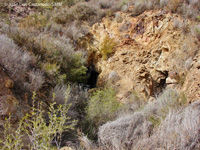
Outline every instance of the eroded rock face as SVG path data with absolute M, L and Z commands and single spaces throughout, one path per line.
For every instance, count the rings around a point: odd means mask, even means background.
M 95 67 L 101 72 L 98 79 L 97 86 L 100 86 L 108 80 L 110 72 L 115 71 L 118 77 L 117 81 L 110 83 L 115 87 L 117 87 L 118 91 L 117 96 L 119 100 L 126 100 L 126 94 L 135 91 L 140 94 L 139 95 L 145 99 L 147 99 L 158 94 L 167 86 L 173 87 L 188 93 L 188 98 L 192 97 L 197 98 L 192 92 L 197 92 L 199 89 L 198 84 L 193 82 L 194 80 L 198 80 L 199 73 L 197 68 L 191 67 L 191 63 L 196 63 L 199 61 L 193 62 L 194 57 L 198 54 L 199 44 L 191 34 L 183 34 L 182 29 L 178 29 L 173 26 L 173 21 L 178 18 L 180 21 L 184 21 L 180 16 L 160 11 L 147 11 L 136 18 L 132 17 L 127 13 L 121 13 L 122 19 L 121 23 L 117 22 L 111 18 L 104 18 L 102 22 L 94 25 L 91 30 L 96 40 L 94 44 L 97 48 L 103 42 L 104 38 L 108 36 L 115 39 L 118 44 L 115 46 L 114 53 L 108 60 L 99 59 Z M 188 20 L 188 25 L 192 26 L 194 23 Z M 192 73 L 187 74 L 189 68 Z M 191 85 L 195 83 L 195 86 Z

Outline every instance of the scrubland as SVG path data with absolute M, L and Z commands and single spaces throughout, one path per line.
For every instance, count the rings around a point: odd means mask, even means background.
M 187 37 L 187 34 L 193 35 L 199 42 L 200 38 L 200 0 L 194 0 L 90 0 L 86 1 L 82 0 L 19 0 L 18 3 L 26 3 L 63 2 L 62 7 L 35 7 L 17 12 L 14 7 L 6 6 L 7 0 L 3 0 L 0 4 L 0 66 L 11 80 L 15 83 L 11 91 L 18 101 L 20 110 L 16 112 L 19 117 L 14 123 L 12 113 L 0 115 L 3 125 L 0 126 L 2 133 L 0 143 L 0 148 L 12 150 L 29 149 L 59 149 L 64 146 L 69 146 L 75 149 L 119 150 L 132 149 L 167 149 L 194 150 L 200 149 L 200 122 L 199 118 L 200 114 L 200 101 L 198 100 L 189 104 L 184 92 L 182 94 L 179 90 L 168 88 L 163 88 L 159 93 L 155 93 L 153 102 L 140 96 L 140 94 L 133 91 L 126 102 L 118 101 L 116 95 L 117 87 L 111 86 L 110 81 L 100 86 L 96 86 L 96 82 L 90 85 L 88 80 L 94 79 L 91 71 L 96 72 L 95 64 L 102 59 L 107 60 L 111 57 L 117 44 L 114 38 L 106 37 L 100 45 L 98 50 L 93 46 L 94 41 L 90 29 L 93 25 L 101 22 L 104 17 L 113 17 L 120 23 L 120 16 L 118 12 L 129 13 L 131 17 L 136 17 L 150 10 L 160 10 L 179 15 L 184 18 L 192 21 L 196 23 L 193 27 L 184 22 L 175 19 L 172 26 L 176 29 L 180 29 Z M 22 114 L 24 102 L 29 108 L 28 114 Z M 0 110 L 3 111 L 3 102 L 0 100 Z M 184 81 L 180 81 L 182 86 Z M 134 5 L 134 9 L 130 8 Z

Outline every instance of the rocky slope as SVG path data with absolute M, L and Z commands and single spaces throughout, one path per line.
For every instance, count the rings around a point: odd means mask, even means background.
M 198 79 L 199 71 L 198 58 L 199 60 L 199 49 L 200 43 L 190 32 L 191 27 L 196 23 L 184 19 L 180 16 L 162 11 L 147 11 L 136 17 L 132 17 L 131 14 L 120 12 L 117 16 L 104 18 L 102 22 L 94 25 L 91 30 L 96 40 L 94 44 L 97 49 L 99 49 L 100 45 L 107 36 L 114 39 L 118 43 L 115 47 L 112 56 L 107 59 L 99 58 L 96 65 L 97 69 L 100 73 L 97 85 L 100 86 L 108 81 L 116 88 L 118 92 L 117 96 L 119 100 L 125 101 L 131 93 L 138 93 L 144 99 L 154 98 L 158 94 L 167 86 L 182 91 L 187 97 L 189 102 L 199 99 L 199 86 L 200 80 Z

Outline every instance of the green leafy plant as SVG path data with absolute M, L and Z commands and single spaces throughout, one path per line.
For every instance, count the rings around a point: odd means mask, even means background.
M 10 118 L 11 120 L 10 116 L 9 118 L 6 118 L 6 121 L 4 125 L 4 132 L 3 134 L 4 140 L 0 139 L 0 148 L 4 150 L 6 149 L 7 150 L 13 150 L 13 149 L 17 150 L 22 149 L 23 145 L 22 141 L 23 135 L 22 136 L 23 126 L 22 128 L 23 121 L 20 121 L 17 129 L 13 134 L 13 128 L 11 126 Z
M 29 140 L 28 145 L 26 142 L 26 148 L 31 149 L 29 150 L 41 149 L 39 150 L 48 149 L 59 149 L 61 145 L 61 141 L 62 133 L 68 131 L 73 128 L 76 123 L 76 121 L 69 119 L 71 118 L 67 116 L 67 113 L 70 107 L 70 104 L 67 104 L 67 100 L 69 93 L 67 89 L 66 92 L 66 101 L 64 105 L 59 105 L 56 107 L 56 103 L 53 101 L 50 105 L 46 113 L 44 109 L 43 108 L 43 103 L 39 102 L 36 108 L 35 103 L 35 98 L 36 94 L 34 91 L 33 95 L 33 106 L 30 114 L 27 114 L 24 118 L 20 120 L 17 130 L 13 129 L 10 122 L 10 118 L 8 118 L 4 126 L 5 130 L 4 131 L 4 137 L 0 142 L 0 148 L 2 149 L 11 150 L 15 149 L 16 150 L 21 149 L 24 145 L 23 140 L 21 140 L 25 137 Z M 53 142 L 56 147 L 52 145 Z M 47 118 L 43 117 L 47 115 Z
M 97 127 L 108 121 L 113 119 L 115 116 L 117 111 L 121 108 L 121 104 L 116 100 L 115 92 L 113 88 L 109 87 L 105 87 L 103 90 L 99 90 L 95 91 L 91 97 L 90 97 L 87 108 L 86 109 L 87 117 L 89 121 L 95 127 Z

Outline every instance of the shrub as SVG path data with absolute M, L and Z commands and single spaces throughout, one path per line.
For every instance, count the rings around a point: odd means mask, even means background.
M 181 27 L 182 27 L 182 30 L 184 34 L 187 34 L 189 31 L 189 26 L 187 22 L 185 21 L 184 21 Z
M 152 105 L 156 106 L 154 108 L 147 105 L 147 106 L 148 107 L 144 108 L 146 112 L 147 115 L 150 112 L 148 111 L 152 112 L 156 112 L 154 113 L 153 114 L 162 119 L 166 117 L 166 115 L 170 112 L 168 111 L 175 110 L 176 110 L 184 106 L 185 104 L 186 106 L 187 100 L 185 98 L 180 95 L 177 91 L 171 89 L 167 89 L 162 92 L 164 93 L 162 93 L 157 97 L 157 101 Z
M 73 14 L 74 18 L 78 21 L 86 21 L 91 25 L 99 21 L 103 16 L 103 14 L 101 10 L 97 8 L 92 7 L 92 6 L 87 3 L 78 3 L 70 9 L 71 14 Z
M 173 27 L 176 29 L 182 28 L 180 27 L 182 26 L 180 21 L 178 19 L 174 19 L 173 23 Z
M 26 28 L 30 30 L 30 29 L 43 30 L 44 30 L 44 28 L 46 25 L 49 19 L 49 18 L 48 14 L 44 14 L 36 13 L 32 15 L 30 15 L 28 16 L 23 19 L 19 22 L 19 26 L 23 28 Z
M 169 116 L 172 115 L 172 112 L 178 112 L 184 108 L 186 103 L 186 99 L 174 90 L 166 89 L 162 94 L 157 97 L 157 100 L 150 102 L 145 106 L 141 109 L 136 110 L 131 113 L 124 114 L 119 116 L 115 121 L 108 122 L 100 127 L 98 133 L 100 147 L 103 149 L 144 149 L 142 148 L 148 149 L 152 149 L 151 144 L 150 142 L 154 143 L 154 138 L 161 137 L 160 139 L 155 139 L 159 142 L 154 146 L 158 148 L 165 146 L 158 143 L 164 141 L 168 137 L 169 139 L 173 139 L 173 135 L 165 136 L 165 133 L 167 133 L 163 127 L 162 131 L 160 126 L 165 125 L 163 121 L 168 119 Z M 165 126 L 165 128 L 170 125 L 169 124 Z M 165 138 L 162 138 L 163 134 Z M 176 128 L 177 132 L 179 130 Z M 177 121 L 177 123 L 181 120 Z
M 11 39 L 4 35 L 0 35 L 0 61 L 3 66 L 8 72 L 10 76 L 14 78 L 14 80 L 20 80 L 24 77 L 26 72 L 28 69 L 30 62 L 32 58 L 28 53 L 22 50 L 16 45 L 15 44 Z
M 84 89 L 82 86 L 74 84 L 70 85 L 70 88 L 64 84 L 58 84 L 49 92 L 51 93 L 49 99 L 52 99 L 55 93 L 54 101 L 56 102 L 56 105 L 63 105 L 65 102 L 65 94 L 66 90 L 69 90 L 70 94 L 68 98 L 68 99 L 67 103 L 70 104 L 70 108 L 68 111 L 68 116 L 69 116 L 74 119 L 78 117 L 81 120 L 85 114 L 85 110 L 84 110 L 87 104 L 87 103 L 89 96 L 87 89 Z M 78 122 L 80 125 L 81 127 L 83 124 L 82 122 Z
M 106 9 L 111 8 L 112 4 L 113 6 L 113 1 L 101 0 L 98 1 L 98 2 L 101 9 Z
M 176 12 L 178 7 L 180 6 L 178 5 L 182 2 L 179 0 L 169 0 L 168 5 L 167 6 L 170 11 L 174 13 Z
M 138 149 L 138 148 L 142 149 L 144 148 L 148 150 L 153 149 L 190 149 L 190 150 L 194 149 L 198 149 L 200 148 L 199 143 L 199 112 L 200 114 L 199 109 L 200 104 L 198 100 L 190 105 L 183 109 L 176 110 L 170 111 L 159 127 L 158 130 L 155 131 L 153 135 L 143 141 L 142 138 L 138 144 L 134 145 L 134 149 Z
M 95 140 L 97 137 L 97 131 L 98 127 L 106 122 L 115 118 L 118 110 L 121 108 L 121 104 L 118 102 L 116 100 L 114 89 L 106 87 L 102 90 L 98 90 L 92 94 L 93 95 L 89 98 L 88 103 L 86 107 L 86 118 L 84 122 L 83 127 L 84 133 L 88 135 L 91 139 Z
M 87 104 L 89 97 L 88 89 L 83 87 L 84 86 L 73 84 L 70 87 L 70 93 L 69 102 L 73 103 L 75 104 L 71 106 L 73 109 L 77 109 L 76 110 L 79 114 L 79 118 L 80 116 L 82 120 L 82 118 L 85 114 L 85 108 L 87 105 Z M 79 123 L 82 124 L 82 122 Z
M 116 101 L 115 93 L 114 89 L 106 87 L 102 90 L 98 90 L 95 92 L 93 94 L 90 98 L 88 104 L 87 108 L 86 109 L 87 116 L 89 120 L 94 126 L 95 127 L 97 127 L 101 125 L 109 120 L 111 120 L 115 117 L 116 113 L 120 108 L 121 107 L 120 103 Z
M 66 33 L 68 37 L 74 41 L 75 41 L 84 35 L 81 33 L 81 29 L 77 27 L 78 26 L 74 23 L 70 25 L 67 29 Z
M 28 73 L 28 82 L 24 83 L 24 86 L 31 92 L 38 91 L 36 90 L 40 89 L 45 81 L 43 74 L 44 73 L 38 70 L 33 69 L 33 70 Z
M 42 69 L 44 70 L 51 75 L 55 76 L 59 75 L 60 71 L 58 70 L 60 70 L 60 66 L 55 63 L 52 64 L 47 62 L 47 63 L 42 64 Z
M 168 3 L 168 0 L 160 0 L 160 6 L 161 8 L 165 7 Z
M 85 60 L 83 57 L 81 52 L 75 52 L 73 49 L 73 48 L 69 42 L 65 43 L 58 39 L 50 38 L 46 41 L 47 40 L 43 39 L 44 42 L 38 41 L 36 42 L 39 44 L 43 57 L 44 60 L 39 60 L 42 61 L 46 60 L 44 61 L 50 62 L 53 64 L 57 64 L 55 70 L 56 75 L 56 79 L 59 79 L 60 74 L 62 75 L 66 75 L 66 81 L 77 82 L 85 82 L 86 78 L 86 72 L 87 70 L 85 66 L 84 67 Z M 56 68 L 60 66 L 59 70 L 56 70 L 59 68 Z M 59 73 L 59 76 L 57 76 L 57 73 Z M 45 38 L 45 37 L 46 36 L 42 37 Z
M 144 115 L 142 113 L 138 112 L 135 112 L 137 113 L 125 115 L 111 122 L 108 122 L 99 128 L 98 136 L 99 140 L 100 147 L 103 149 L 114 149 L 118 150 L 125 149 L 131 149 L 135 146 L 139 139 L 142 139 L 147 137 L 151 135 L 152 129 L 152 124 L 148 121 L 146 120 Z
M 114 47 L 117 45 L 117 41 L 116 43 L 114 39 L 109 37 L 110 36 L 106 36 L 103 40 L 101 44 L 100 45 L 100 53 L 102 54 L 103 58 L 103 59 L 107 59 L 113 52 Z
M 50 93 L 52 94 L 51 97 L 52 99 L 55 93 L 54 101 L 55 101 L 57 105 L 64 104 L 65 102 L 65 93 L 67 89 L 67 86 L 63 84 L 61 85 L 57 85 L 52 89 Z
M 72 22 L 75 20 L 74 14 L 69 11 L 65 12 L 61 12 L 57 14 L 54 18 L 54 21 L 59 24 L 71 23 Z
M 4 137 L 1 141 L 1 149 L 10 149 L 8 150 L 15 149 L 20 149 L 25 146 L 25 147 L 29 149 L 55 149 L 52 145 L 53 142 L 56 146 L 56 150 L 60 148 L 61 144 L 62 133 L 71 129 L 73 129 L 74 125 L 75 125 L 75 121 L 71 120 L 70 119 L 66 114 L 68 111 L 70 107 L 70 105 L 66 103 L 69 94 L 70 93 L 66 92 L 64 105 L 60 105 L 57 107 L 55 107 L 55 102 L 51 103 L 48 109 L 47 114 L 43 109 L 43 104 L 40 102 L 37 106 L 33 105 L 32 109 L 31 114 L 27 114 L 23 119 L 21 119 L 18 127 L 17 130 L 11 130 L 13 129 L 11 125 L 9 117 L 4 127 L 5 128 L 4 133 Z M 26 143 L 23 143 L 23 138 L 28 138 L 29 142 L 24 145 Z M 45 118 L 44 117 L 46 113 L 48 117 L 48 123 L 47 123 Z M 33 103 L 34 105 L 35 94 L 34 92 L 33 97 Z
M 134 7 L 134 8 L 131 13 L 132 18 L 133 17 L 137 16 L 141 14 L 146 10 L 146 6 L 144 1 L 136 1 Z
M 52 32 L 54 36 L 57 36 L 63 32 L 62 27 L 61 25 L 54 23 L 53 22 L 50 26 L 49 32 L 50 30 L 51 34 Z
M 200 25 L 196 25 L 198 26 L 193 27 L 192 32 L 195 37 L 199 40 L 200 40 Z
M 73 47 L 70 43 L 68 38 L 56 37 L 58 38 L 49 37 L 49 35 L 46 35 L 42 34 L 36 37 L 32 34 L 28 34 L 26 31 L 17 29 L 11 28 L 9 33 L 10 35 L 14 40 L 17 44 L 25 46 L 27 49 L 31 51 L 37 56 L 38 60 L 38 64 L 42 64 L 41 67 L 48 72 L 53 75 L 54 75 L 56 82 L 60 82 L 63 78 L 66 83 L 68 81 L 81 83 L 86 81 L 87 76 L 86 75 L 87 68 L 83 65 L 85 65 L 85 59 L 80 51 L 79 52 L 75 52 Z

